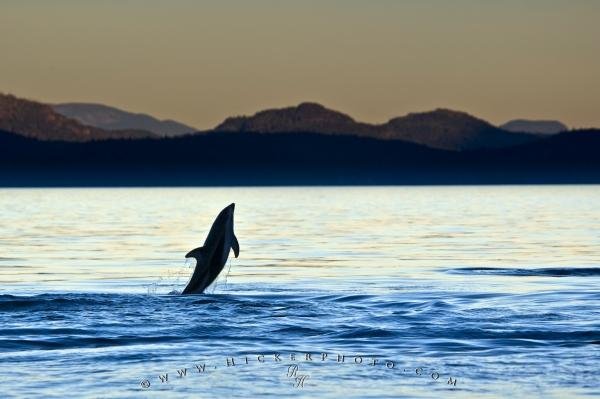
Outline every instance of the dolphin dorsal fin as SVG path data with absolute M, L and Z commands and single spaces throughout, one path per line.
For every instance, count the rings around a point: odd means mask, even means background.
M 200 258 L 204 258 L 206 255 L 206 248 L 203 246 L 196 248 L 189 252 L 192 253 L 192 252 L 194 253 L 193 257 L 197 259 L 200 257 Z
M 235 257 L 237 258 L 239 255 L 239 250 L 240 252 L 239 245 L 237 238 L 234 233 L 232 243 L 232 248 L 234 252 Z

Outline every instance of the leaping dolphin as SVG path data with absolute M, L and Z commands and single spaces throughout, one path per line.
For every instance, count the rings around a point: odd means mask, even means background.
M 224 267 L 229 255 L 230 249 L 233 249 L 236 259 L 239 254 L 239 245 L 233 229 L 234 221 L 234 212 L 235 204 L 232 203 L 220 212 L 213 224 L 203 246 L 192 250 L 184 256 L 187 258 L 196 258 L 196 266 L 189 282 L 181 294 L 201 294 L 209 285 L 213 283 Z

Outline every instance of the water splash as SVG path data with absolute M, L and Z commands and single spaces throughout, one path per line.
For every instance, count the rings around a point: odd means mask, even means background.
M 158 277 L 157 280 L 145 286 L 147 290 L 147 295 L 159 295 L 165 293 L 169 295 L 179 295 L 191 277 L 195 264 L 192 259 L 186 258 L 184 263 L 177 268 L 172 268 L 167 270 L 165 276 Z M 184 278 L 187 278 L 185 285 L 182 282 Z

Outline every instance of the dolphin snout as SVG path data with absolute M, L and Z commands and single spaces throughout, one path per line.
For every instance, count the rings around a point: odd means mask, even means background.
M 235 208 L 235 203 L 231 203 L 230 205 L 225 208 L 226 212 L 230 215 L 233 215 Z

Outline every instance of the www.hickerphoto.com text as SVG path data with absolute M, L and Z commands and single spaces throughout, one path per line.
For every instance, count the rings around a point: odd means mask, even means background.
M 303 388 L 310 375 L 305 373 L 299 374 L 299 363 L 312 365 L 325 364 L 353 364 L 358 366 L 379 367 L 392 372 L 422 377 L 438 382 L 443 382 L 450 387 L 457 387 L 457 380 L 455 376 L 447 375 L 433 368 L 400 366 L 398 362 L 383 357 L 358 355 L 332 354 L 323 352 L 319 353 L 312 353 L 307 352 L 283 354 L 281 353 L 244 355 L 240 356 L 226 356 L 223 360 L 210 363 L 204 361 L 194 363 L 191 367 L 175 368 L 172 372 L 167 371 L 141 380 L 139 384 L 144 390 L 156 385 L 167 384 L 176 380 L 181 380 L 194 374 L 204 374 L 219 368 L 225 368 L 233 370 L 240 367 L 269 363 L 282 364 L 282 371 L 286 377 L 291 378 L 294 387 Z

